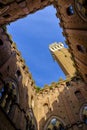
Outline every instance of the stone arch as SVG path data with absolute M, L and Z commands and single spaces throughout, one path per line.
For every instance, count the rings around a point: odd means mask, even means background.
M 83 1 L 79 0 L 75 0 L 75 4 L 76 10 L 78 14 L 83 20 L 87 22 L 87 0 L 81 0 Z
M 84 98 L 82 94 L 81 89 L 80 91 L 79 89 L 74 92 L 74 93 L 76 97 L 79 101 L 82 101 Z
M 44 130 L 53 130 L 51 129 L 47 129 L 52 120 L 55 119 L 59 122 L 59 126 L 60 124 L 64 127 L 63 128 L 67 125 L 66 124 L 60 117 L 56 116 L 51 116 L 51 118 L 50 116 L 48 120 L 47 118 L 46 125 L 44 126 Z
M 82 45 L 78 45 L 76 46 L 78 51 L 82 53 L 86 53 L 87 51 L 87 49 Z
M 45 118 L 46 121 L 46 115 L 49 111 L 49 107 L 48 103 L 44 103 L 43 106 Z
M 27 115 L 26 120 L 27 118 L 26 130 L 33 129 L 33 130 L 37 130 L 37 122 L 34 116 L 32 109 L 30 109 L 27 111 Z
M 49 109 L 49 107 L 48 103 L 44 103 L 43 105 L 45 114 Z M 46 110 L 46 111 L 45 112 L 45 110 Z
M 81 121 L 85 123 L 87 126 L 87 103 L 86 103 L 82 105 L 80 109 L 80 117 Z
M 17 69 L 15 75 L 18 81 L 22 78 L 21 70 L 19 69 Z
M 72 5 L 71 5 L 67 8 L 67 12 L 68 16 L 70 16 L 74 14 L 74 10 Z
M 14 108 L 15 103 L 19 103 L 19 95 L 18 91 L 19 93 L 18 89 L 17 84 L 14 80 L 10 79 L 8 79 L 3 82 L 5 82 L 3 88 L 2 86 L 2 90 L 0 92 L 1 92 L 0 105 L 7 114 L 9 114 L 12 110 L 13 112 L 13 107 L 15 111 L 15 106 Z

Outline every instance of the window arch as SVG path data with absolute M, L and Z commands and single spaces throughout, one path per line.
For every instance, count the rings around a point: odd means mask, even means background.
M 67 14 L 70 16 L 74 14 L 73 6 L 71 4 L 67 9 Z
M 67 88 L 68 87 L 72 86 L 71 85 L 71 84 L 68 80 L 66 83 Z
M 21 75 L 21 74 L 20 70 L 17 70 L 16 73 L 19 78 Z
M 76 90 L 74 93 L 78 100 L 81 101 L 84 99 L 84 98 L 80 90 Z
M 37 126 L 36 125 L 36 121 L 34 117 L 33 112 L 30 110 L 27 114 L 26 120 L 27 120 L 26 126 L 26 130 L 36 130 Z
M 87 125 L 87 104 L 84 104 L 81 108 L 80 113 L 80 117 L 83 122 Z
M 4 85 L 0 91 L 0 105 L 7 114 L 12 110 L 12 106 L 17 102 L 18 102 L 18 96 L 17 85 L 12 81 L 7 81 Z
M 44 106 L 44 114 L 48 113 L 49 109 L 49 107 L 48 103 L 44 103 L 43 108 Z
M 21 71 L 19 69 L 17 70 L 15 75 L 18 80 L 20 80 L 22 76 L 21 73 Z
M 44 129 L 45 130 L 65 130 L 65 126 L 64 128 L 65 123 L 59 118 L 55 116 L 54 116 L 50 118 L 47 123 Z
M 86 53 L 87 51 L 87 49 L 82 45 L 77 45 L 78 52 L 79 51 L 83 53 Z
M 83 20 L 87 21 L 87 0 L 75 0 L 75 3 L 76 9 L 78 13 Z

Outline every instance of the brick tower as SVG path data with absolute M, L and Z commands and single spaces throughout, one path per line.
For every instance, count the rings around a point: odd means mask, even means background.
M 75 75 L 76 71 L 73 60 L 72 61 L 72 57 L 70 53 L 68 48 L 64 48 L 63 42 L 62 44 L 61 42 L 57 43 L 56 42 L 54 43 L 50 45 L 49 44 L 49 48 L 54 59 L 55 60 L 56 60 L 58 64 L 59 64 L 63 71 L 66 76 L 70 76 L 71 77 Z

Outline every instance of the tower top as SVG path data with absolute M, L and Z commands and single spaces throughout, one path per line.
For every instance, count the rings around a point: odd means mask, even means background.
M 63 48 L 64 48 L 64 46 L 62 42 L 57 43 L 57 42 L 52 43 L 54 44 L 49 45 L 49 48 L 51 52 L 54 52 L 59 50 Z
M 64 73 L 67 77 L 70 76 L 68 77 L 73 77 L 75 75 L 76 71 L 75 66 L 74 68 L 74 63 L 72 59 L 72 55 L 70 53 L 68 48 L 65 48 L 62 42 L 57 43 L 56 41 L 55 43 L 54 43 L 50 45 L 49 44 L 49 49 L 52 55 L 53 59 L 57 61 L 57 62 L 60 66 Z

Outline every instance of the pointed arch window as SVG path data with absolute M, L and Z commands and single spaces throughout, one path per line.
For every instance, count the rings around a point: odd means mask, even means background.
M 83 20 L 87 21 L 87 0 L 75 0 L 75 3 L 76 9 L 78 13 Z
M 50 122 L 49 120 L 45 130 L 65 130 L 64 124 L 63 124 L 62 120 L 57 117 L 52 117 L 54 118 L 51 118 Z
M 9 114 L 9 113 L 12 109 L 12 105 L 17 102 L 18 94 L 16 87 L 16 85 L 14 84 L 15 83 L 10 81 L 5 84 L 4 85 L 0 91 L 0 105 L 7 114 Z
M 80 112 L 80 116 L 82 121 L 87 125 L 87 104 L 86 104 L 82 106 Z
M 87 49 L 82 45 L 77 45 L 78 52 L 79 51 L 83 53 L 86 53 L 87 51 Z
M 72 5 L 70 5 L 67 9 L 67 14 L 70 16 L 74 14 L 74 10 Z
M 76 90 L 75 93 L 75 95 L 79 101 L 83 101 L 84 99 L 84 98 L 80 90 Z

